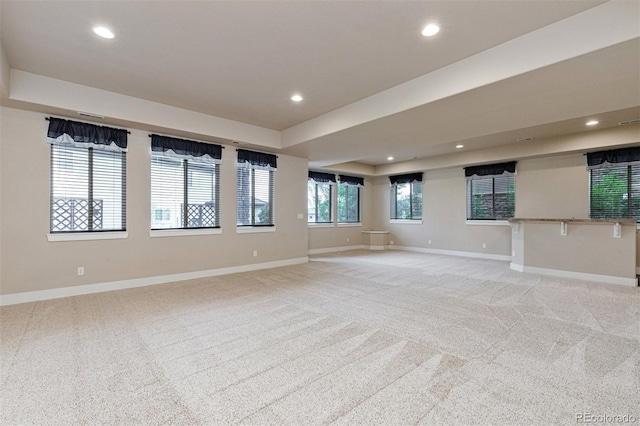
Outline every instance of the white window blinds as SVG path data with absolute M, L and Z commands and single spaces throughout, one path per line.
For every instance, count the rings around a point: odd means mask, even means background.
M 598 219 L 634 219 L 640 222 L 640 147 L 632 147 L 591 153 L 587 154 L 590 190 L 590 217 Z
M 172 229 L 215 228 L 220 227 L 220 204 L 219 200 L 220 184 L 221 146 L 151 134 L 152 142 L 151 167 L 151 229 Z
M 274 226 L 274 176 L 276 168 L 276 155 L 238 149 L 237 169 L 237 226 Z

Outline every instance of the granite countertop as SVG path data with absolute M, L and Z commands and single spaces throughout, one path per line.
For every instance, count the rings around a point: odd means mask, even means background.
M 560 222 L 587 223 L 606 223 L 611 224 L 615 223 L 626 224 L 634 224 L 637 222 L 633 219 L 607 219 L 573 218 L 513 218 L 508 220 L 511 222 Z

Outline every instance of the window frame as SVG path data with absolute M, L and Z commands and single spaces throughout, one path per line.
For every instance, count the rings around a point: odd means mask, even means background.
M 183 191 L 182 210 L 182 223 L 180 227 L 160 228 L 154 228 L 151 216 L 157 209 L 153 209 L 153 195 L 150 194 L 151 201 L 150 212 L 150 230 L 154 236 L 162 232 L 173 232 L 174 236 L 183 231 L 202 231 L 213 230 L 221 228 L 220 217 L 220 184 L 221 164 L 216 162 L 206 162 L 196 161 L 190 158 L 179 158 L 173 155 L 168 155 L 163 152 L 151 151 L 151 164 L 153 165 L 154 158 L 161 159 L 165 158 L 179 162 L 182 169 L 182 177 L 181 182 Z M 193 170 L 190 165 L 196 167 L 211 167 L 213 170 L 213 175 L 215 183 L 212 186 L 215 220 L 215 225 L 211 226 L 200 226 L 196 227 L 188 226 L 189 218 L 189 190 L 195 191 L 193 177 Z M 153 183 L 153 167 L 151 166 L 150 177 Z M 164 177 L 160 174 L 159 178 Z
M 309 221 L 309 208 L 307 210 L 307 221 L 308 225 L 313 226 L 326 226 L 334 224 L 334 192 L 333 188 L 334 184 L 327 182 L 316 182 L 310 179 L 308 181 L 308 189 L 311 184 L 314 188 L 314 213 L 315 221 Z M 329 187 L 329 221 L 318 221 L 319 213 L 318 215 L 319 205 L 319 189 L 320 185 Z M 307 203 L 308 207 L 310 203 Z M 307 190 L 307 195 L 309 192 Z
M 515 216 L 515 175 L 505 174 L 506 175 L 490 176 L 486 176 L 473 179 L 467 179 L 466 186 L 466 220 L 468 224 L 478 223 L 484 221 L 504 222 L 513 217 L 514 216 L 504 217 L 496 215 L 496 179 L 508 179 L 511 181 L 507 183 L 507 189 L 511 185 L 513 185 L 513 191 L 506 192 L 507 197 L 511 194 L 513 194 L 513 199 L 510 203 L 512 208 L 513 213 Z M 473 201 L 469 199 L 473 197 L 473 185 L 474 181 L 485 181 L 491 179 L 491 185 L 492 189 L 490 194 L 492 198 L 491 216 L 487 217 L 477 217 L 472 214 L 473 209 L 472 205 Z
M 50 143 L 50 176 L 49 225 L 49 232 L 47 235 L 49 241 L 63 241 L 81 239 L 116 239 L 128 237 L 127 226 L 127 206 L 126 202 L 127 194 L 126 172 L 127 158 L 126 151 L 122 150 L 106 150 L 98 149 L 98 151 L 105 151 L 120 155 L 120 165 L 121 195 L 120 200 L 122 208 L 122 214 L 120 218 L 121 223 L 121 227 L 117 229 L 92 229 L 94 225 L 94 180 L 95 176 L 94 161 L 94 155 L 95 149 L 94 145 L 84 146 L 77 144 L 55 143 Z M 71 230 L 63 231 L 53 230 L 53 210 L 54 190 L 55 186 L 53 177 L 54 171 L 55 149 L 61 149 L 68 150 L 72 157 L 76 157 L 74 150 L 86 150 L 87 154 L 87 230 Z M 77 237 L 81 235 L 91 235 L 95 236 L 109 233 L 114 236 L 88 237 Z M 69 165 L 66 161 L 62 169 L 67 170 L 73 169 L 73 166 L 69 167 Z
M 405 182 L 392 184 L 391 189 L 391 195 L 390 200 L 391 204 L 390 215 L 390 221 L 393 223 L 422 223 L 424 211 L 423 194 L 423 181 L 414 181 L 410 182 Z M 409 185 L 409 210 L 411 217 L 407 218 L 398 218 L 398 187 L 401 185 Z M 420 193 L 421 204 L 420 202 L 420 217 L 414 217 L 413 212 L 413 199 L 415 190 L 415 186 L 420 186 L 421 190 Z
M 251 166 L 247 167 L 243 166 L 238 166 L 236 173 L 236 183 L 238 183 L 239 171 L 248 171 L 250 176 L 250 188 L 251 200 L 250 217 L 251 223 L 247 224 L 242 224 L 238 223 L 238 210 L 236 213 L 236 225 L 237 229 L 258 228 L 275 228 L 275 208 L 274 204 L 275 196 L 275 170 L 261 167 L 257 167 Z M 268 179 L 269 195 L 268 193 L 269 199 L 268 201 L 270 214 L 270 223 L 255 223 L 256 217 L 255 204 L 256 200 L 255 191 L 255 185 L 256 183 L 255 174 L 257 170 L 268 172 L 269 180 Z M 237 197 L 241 189 L 238 184 L 237 188 L 236 199 L 236 209 L 237 207 Z
M 614 164 L 601 167 L 594 167 L 589 169 L 589 218 L 593 219 L 626 220 L 634 220 L 640 225 L 640 209 L 634 217 L 633 213 L 633 200 L 635 199 L 633 196 L 633 177 L 640 179 L 640 164 Z M 616 217 L 608 215 L 604 216 L 600 215 L 594 217 L 594 203 L 598 200 L 593 198 L 594 182 L 594 172 L 611 171 L 619 170 L 620 169 L 626 169 L 626 191 L 625 195 L 627 196 L 625 211 L 626 210 L 625 216 L 621 217 Z M 602 212 L 606 214 L 610 212 Z

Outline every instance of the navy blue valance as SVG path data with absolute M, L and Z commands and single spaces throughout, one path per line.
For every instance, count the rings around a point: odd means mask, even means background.
M 418 182 L 422 182 L 423 175 L 422 171 L 418 173 L 415 173 L 389 176 L 390 181 L 392 186 L 393 185 L 409 183 Z
M 516 170 L 516 162 L 510 162 L 494 164 L 477 166 L 473 166 L 464 168 L 465 175 L 468 179 L 479 178 L 486 178 L 504 175 L 515 174 Z
M 238 156 L 237 161 L 240 166 L 244 163 L 254 167 L 277 170 L 277 156 L 273 154 L 264 153 L 260 152 L 252 151 L 241 149 L 237 149 Z
M 364 186 L 364 180 L 363 178 L 344 175 L 339 175 L 339 181 L 344 184 L 355 186 L 360 186 L 360 187 Z
M 587 153 L 587 162 L 589 168 L 605 167 L 608 165 L 623 165 L 640 164 L 640 147 L 631 147 L 629 148 L 625 148 Z
M 316 183 L 335 183 L 336 179 L 335 174 L 326 173 L 320 172 L 309 171 L 308 174 L 308 179 L 313 181 Z
M 197 160 L 219 162 L 222 157 L 222 146 L 219 145 L 182 139 L 154 134 L 151 134 L 151 147 L 153 152 L 169 153 L 178 158 L 187 158 Z
M 103 149 L 121 151 L 126 151 L 127 147 L 127 130 L 114 128 L 52 117 L 50 116 L 47 134 L 47 138 L 50 143 L 69 144 L 81 147 L 92 147 Z

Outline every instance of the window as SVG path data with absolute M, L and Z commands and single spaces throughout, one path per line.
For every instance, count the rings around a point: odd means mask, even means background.
M 332 213 L 333 209 L 332 197 L 333 193 L 332 188 L 335 184 L 336 180 L 334 174 L 309 171 L 308 178 L 308 223 L 333 223 Z
M 276 155 L 238 149 L 237 178 L 237 226 L 274 226 L 274 173 L 277 168 Z
M 589 167 L 590 199 L 590 217 L 596 219 L 634 219 L 640 222 L 640 148 L 628 148 L 616 150 L 604 151 L 587 154 Z
M 467 180 L 467 220 L 505 220 L 515 217 L 515 162 L 490 165 L 469 167 L 465 168 L 465 173 Z
M 412 174 L 390 176 L 391 188 L 391 220 L 422 220 L 422 173 L 414 173 Z
M 50 117 L 47 138 L 51 146 L 50 213 L 50 233 L 120 231 L 126 230 L 126 161 L 127 131 Z
M 504 176 L 502 177 L 471 179 L 467 181 L 467 220 L 505 220 L 514 217 L 515 211 L 515 182 L 513 176 Z
M 151 134 L 151 226 L 151 230 L 171 229 L 218 228 L 220 223 L 219 216 L 219 202 L 221 146 L 217 145 Z
M 359 223 L 361 220 L 360 193 L 360 189 L 364 184 L 363 178 L 353 177 L 340 174 L 339 179 L 337 199 L 338 223 Z
M 171 210 L 169 209 L 165 209 L 157 208 L 157 207 L 153 209 L 154 220 L 157 222 L 165 221 L 169 221 L 171 218 Z

